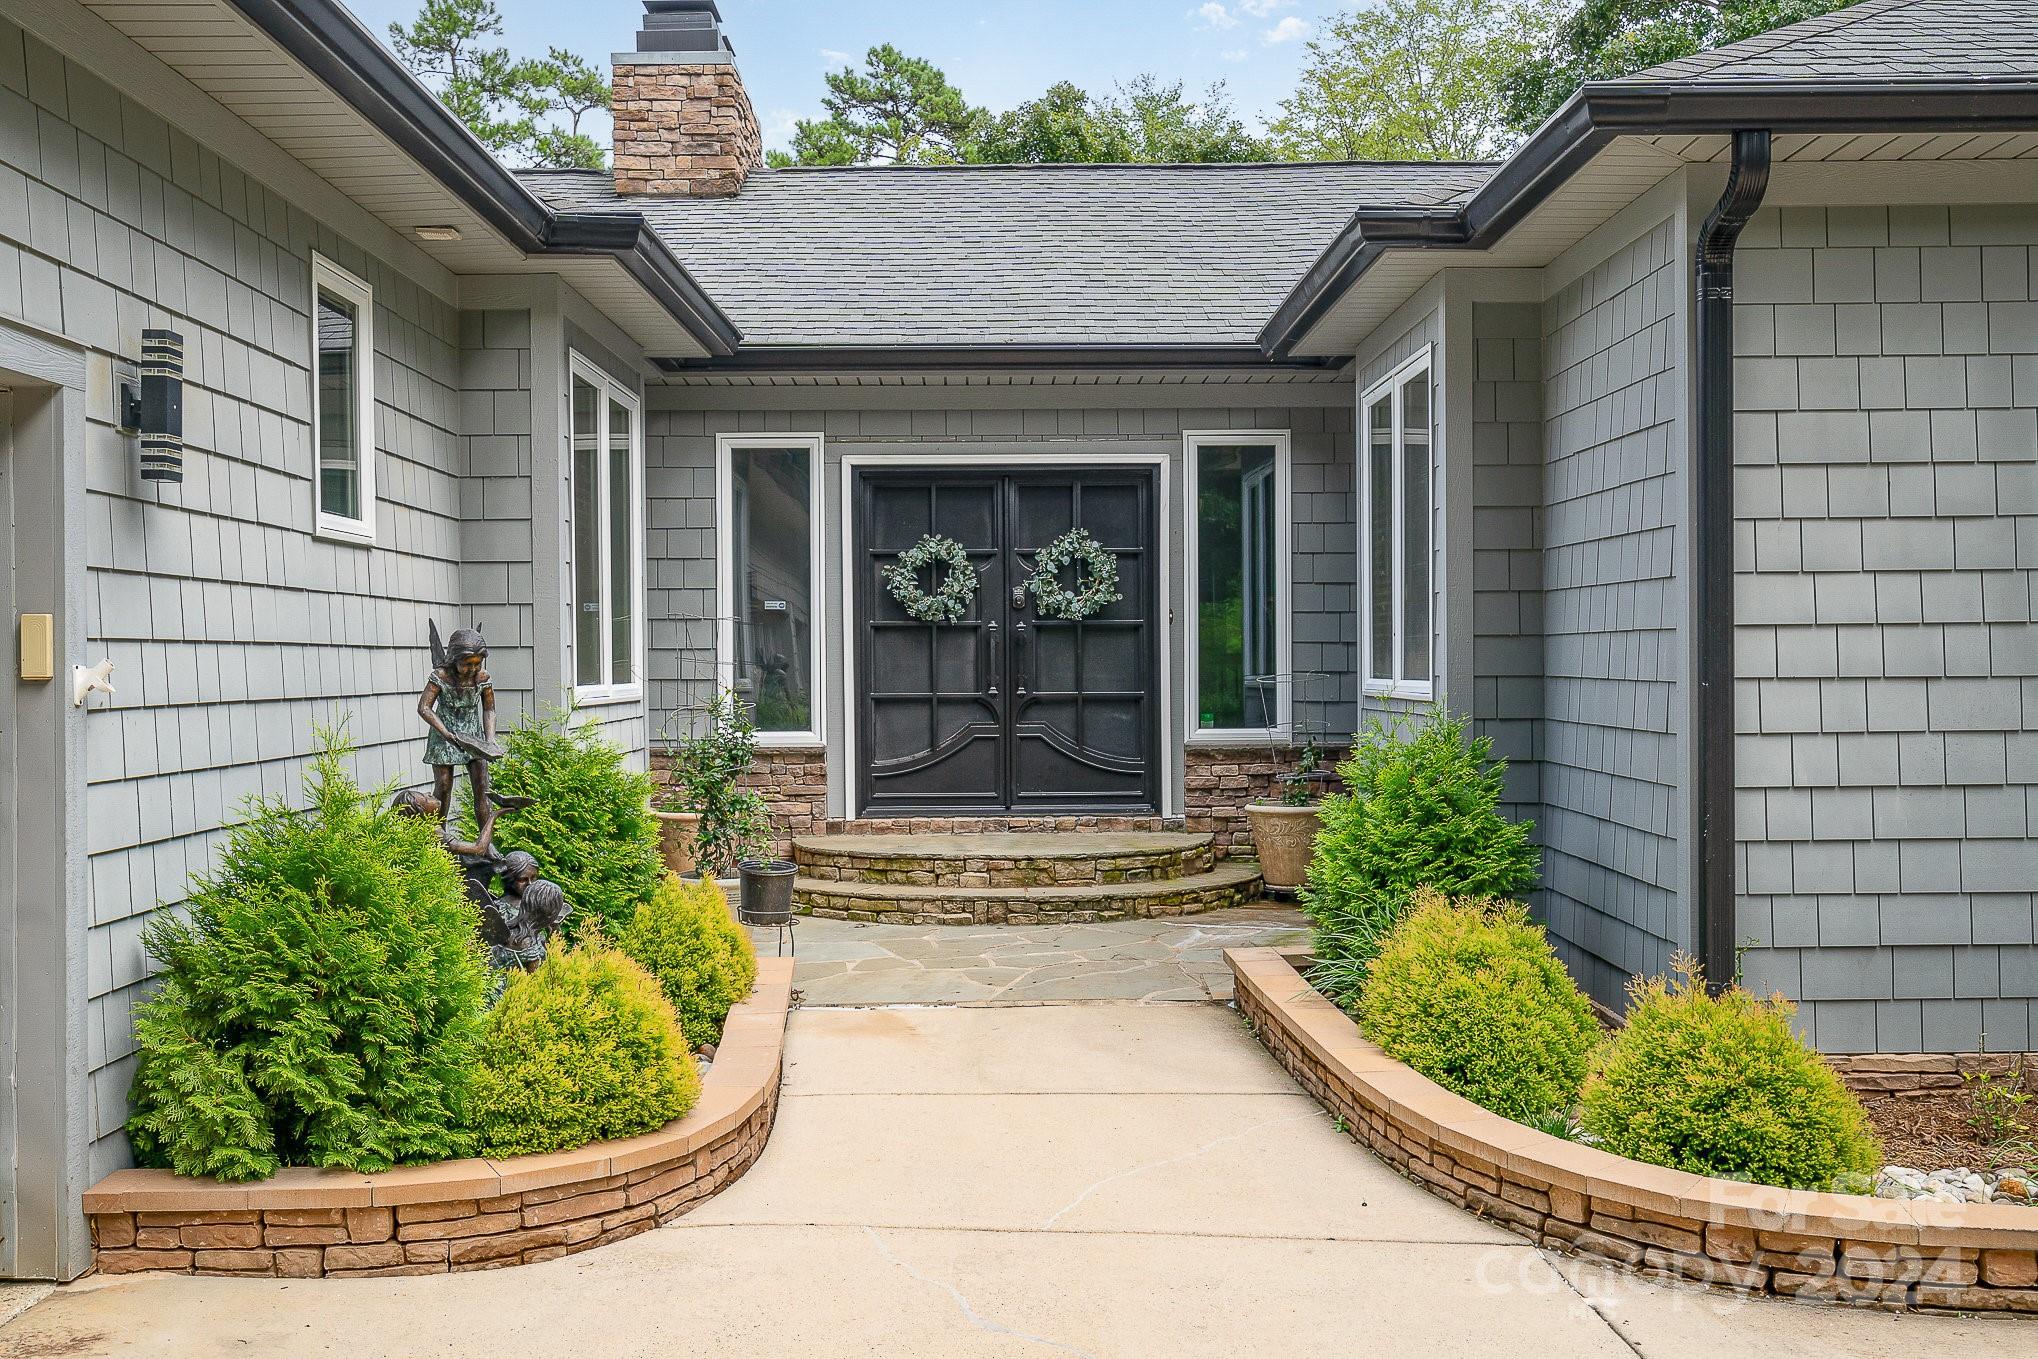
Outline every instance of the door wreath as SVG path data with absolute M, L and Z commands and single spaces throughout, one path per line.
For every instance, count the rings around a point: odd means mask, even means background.
M 1084 529 L 1074 527 L 1036 554 L 1034 571 L 1027 582 L 1040 613 L 1046 617 L 1076 621 L 1084 620 L 1124 597 L 1118 591 L 1118 568 L 1115 556 Z M 1060 586 L 1061 568 L 1073 563 L 1080 567 L 1077 573 L 1078 588 L 1072 591 Z
M 978 589 L 979 579 L 966 549 L 955 540 L 931 533 L 903 553 L 881 573 L 891 595 L 912 618 L 921 621 L 954 624 L 968 613 Z M 948 567 L 944 577 L 931 594 L 919 587 L 920 570 L 931 565 Z

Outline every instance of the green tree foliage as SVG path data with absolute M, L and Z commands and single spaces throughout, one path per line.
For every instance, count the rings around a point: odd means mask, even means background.
M 1540 858 L 1530 839 L 1532 823 L 1507 821 L 1498 813 L 1505 763 L 1492 759 L 1490 738 L 1467 741 L 1465 721 L 1437 707 L 1418 723 L 1409 717 L 1371 721 L 1338 771 L 1347 792 L 1324 799 L 1321 825 L 1302 897 L 1314 924 L 1316 956 L 1332 994 L 1348 1007 L 1356 1000 L 1367 966 L 1420 887 L 1431 887 L 1451 897 L 1516 898 L 1534 887 Z
M 1222 81 L 1214 84 L 1199 98 L 1189 96 L 1182 81 L 1167 83 L 1145 74 L 1120 87 L 1114 96 L 1093 97 L 1067 81 L 1053 86 L 1039 98 L 985 121 L 968 151 L 968 159 L 982 163 L 1207 163 L 1257 161 L 1272 158 L 1268 145 L 1245 128 Z
M 1527 1122 L 1573 1107 L 1601 1032 L 1590 1007 L 1551 948 L 1543 929 L 1529 921 L 1524 907 L 1511 903 L 1452 902 L 1425 888 L 1373 962 L 1357 1011 L 1364 1032 L 1386 1052 L 1442 1085 L 1502 1116 Z
M 1329 20 L 1310 46 L 1296 92 L 1285 101 L 1272 133 L 1277 146 L 1292 159 L 1385 160 L 1480 160 L 1503 153 L 1512 141 L 1503 81 L 1537 48 L 1546 26 L 1547 0 L 1387 0 Z
M 829 116 L 822 120 L 802 120 L 796 124 L 792 154 L 774 153 L 770 160 L 773 165 L 952 164 L 963 162 L 969 144 L 986 115 L 967 101 L 940 69 L 923 59 L 910 57 L 888 43 L 868 49 L 862 71 L 850 67 L 825 75 L 828 92 L 821 101 Z
M 757 974 L 755 951 L 747 932 L 734 920 L 720 887 L 712 880 L 688 882 L 668 875 L 650 901 L 641 906 L 618 940 L 619 949 L 654 975 L 676 1014 L 688 1045 L 695 1048 L 719 1041 L 724 1022 L 731 1007 L 750 993 Z
M 479 1154 L 497 1156 L 550 1152 L 652 1131 L 683 1115 L 698 1101 L 701 1078 L 656 980 L 617 950 L 592 943 L 552 953 L 535 971 L 515 978 L 490 1013 L 482 1059 L 473 1083 L 474 1130 Z
M 535 856 L 542 876 L 559 884 L 574 909 L 566 928 L 575 939 L 597 925 L 613 939 L 656 889 L 664 872 L 659 847 L 659 824 L 648 803 L 655 786 L 650 776 L 627 768 L 625 751 L 602 738 L 596 725 L 561 714 L 525 720 L 506 734 L 507 756 L 494 765 L 493 786 L 501 794 L 530 796 L 535 805 L 499 814 L 494 838 L 498 850 L 522 850 Z
M 1715 997 L 1706 993 L 1693 963 L 1681 957 L 1672 965 L 1679 976 L 1631 982 L 1628 1020 L 1602 1052 L 1583 1089 L 1580 1117 L 1584 1127 L 1607 1151 L 1692 1173 L 1790 1188 L 1825 1189 L 1841 1173 L 1874 1174 L 1881 1166 L 1881 1151 L 1861 1104 L 1826 1063 L 1791 1031 L 1792 1007 L 1780 997 L 1762 999 L 1736 986 Z
M 581 119 L 593 109 L 610 107 L 610 87 L 607 75 L 574 54 L 553 47 L 544 59 L 516 58 L 504 47 L 491 42 L 502 34 L 502 22 L 493 0 L 425 0 L 416 20 L 408 26 L 392 22 L 388 31 L 396 54 L 490 150 L 534 167 L 600 169 L 607 163 L 603 148 L 580 130 Z
M 138 1162 L 187 1174 L 246 1181 L 298 1164 L 370 1171 L 464 1154 L 463 1116 L 487 981 L 460 875 L 428 821 L 392 815 L 386 793 L 364 796 L 346 773 L 350 749 L 338 732 L 320 732 L 321 746 L 305 775 L 306 808 L 299 812 L 280 800 L 257 800 L 230 834 L 216 875 L 194 879 L 187 912 L 160 912 L 144 936 L 161 972 L 160 987 L 134 1011 L 138 1057 L 128 1129 Z
M 1579 0 L 1560 24 L 1554 25 L 1539 49 L 1508 72 L 1504 83 L 1510 124 L 1524 134 L 1534 129 L 1585 81 L 1614 79 L 1665 62 L 1749 38 L 1789 24 L 1851 6 L 1858 0 Z

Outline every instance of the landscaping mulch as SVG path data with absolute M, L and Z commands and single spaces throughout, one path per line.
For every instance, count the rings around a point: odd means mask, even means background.
M 2017 1157 L 1991 1152 L 1976 1135 L 1969 1121 L 1973 1109 L 1965 1089 L 1946 1089 L 1902 1095 L 1865 1095 L 1863 1102 L 1883 1144 L 1886 1162 L 1927 1171 L 1958 1167 L 1986 1169 L 2002 1158 L 2021 1164 Z

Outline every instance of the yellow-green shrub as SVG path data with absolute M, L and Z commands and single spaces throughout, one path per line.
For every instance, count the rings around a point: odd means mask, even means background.
M 1385 1051 L 1436 1082 L 1505 1117 L 1526 1121 L 1568 1109 L 1577 1097 L 1599 1030 L 1588 1004 L 1552 950 L 1543 931 L 1518 904 L 1465 899 L 1454 903 L 1430 888 L 1416 892 L 1408 915 L 1389 933 L 1370 967 L 1357 1009 L 1363 1031 Z
M 1881 1151 L 1861 1104 L 1836 1075 L 1791 1029 L 1792 1006 L 1780 997 L 1761 998 L 1739 988 L 1709 996 L 1690 962 L 1677 960 L 1678 979 L 1636 980 L 1630 987 L 1631 1005 L 1625 1026 L 1604 1049 L 1582 1092 L 1583 1128 L 1606 1149 L 1635 1159 L 1700 1174 L 1790 1188 L 1824 1189 L 1842 1172 L 1872 1174 L 1881 1167 Z
M 534 972 L 514 978 L 492 1011 L 471 1098 L 478 1151 L 495 1156 L 555 1151 L 651 1131 L 685 1114 L 699 1098 L 700 1078 L 671 1009 L 654 978 L 620 952 L 595 942 L 553 952 Z
M 622 951 L 654 975 L 676 1014 L 687 1043 L 694 1048 L 718 1041 L 729 1009 L 750 992 L 757 974 L 756 954 L 747 933 L 731 915 L 720 887 L 713 880 L 686 881 L 668 874 L 650 900 L 639 907 L 617 942 Z

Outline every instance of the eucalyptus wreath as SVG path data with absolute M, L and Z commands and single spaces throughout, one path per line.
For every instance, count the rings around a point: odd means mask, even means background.
M 1083 620 L 1124 597 L 1117 591 L 1118 573 L 1116 557 L 1082 528 L 1074 528 L 1060 536 L 1035 556 L 1035 569 L 1027 582 L 1042 616 L 1070 620 Z M 1079 564 L 1078 589 L 1072 591 L 1062 588 L 1059 577 L 1063 567 L 1073 563 Z
M 945 536 L 929 534 L 897 557 L 894 563 L 881 571 L 890 593 L 913 619 L 930 622 L 957 623 L 967 614 L 978 589 L 978 576 L 965 547 Z M 931 594 L 919 588 L 920 570 L 930 565 L 947 566 L 946 576 Z

